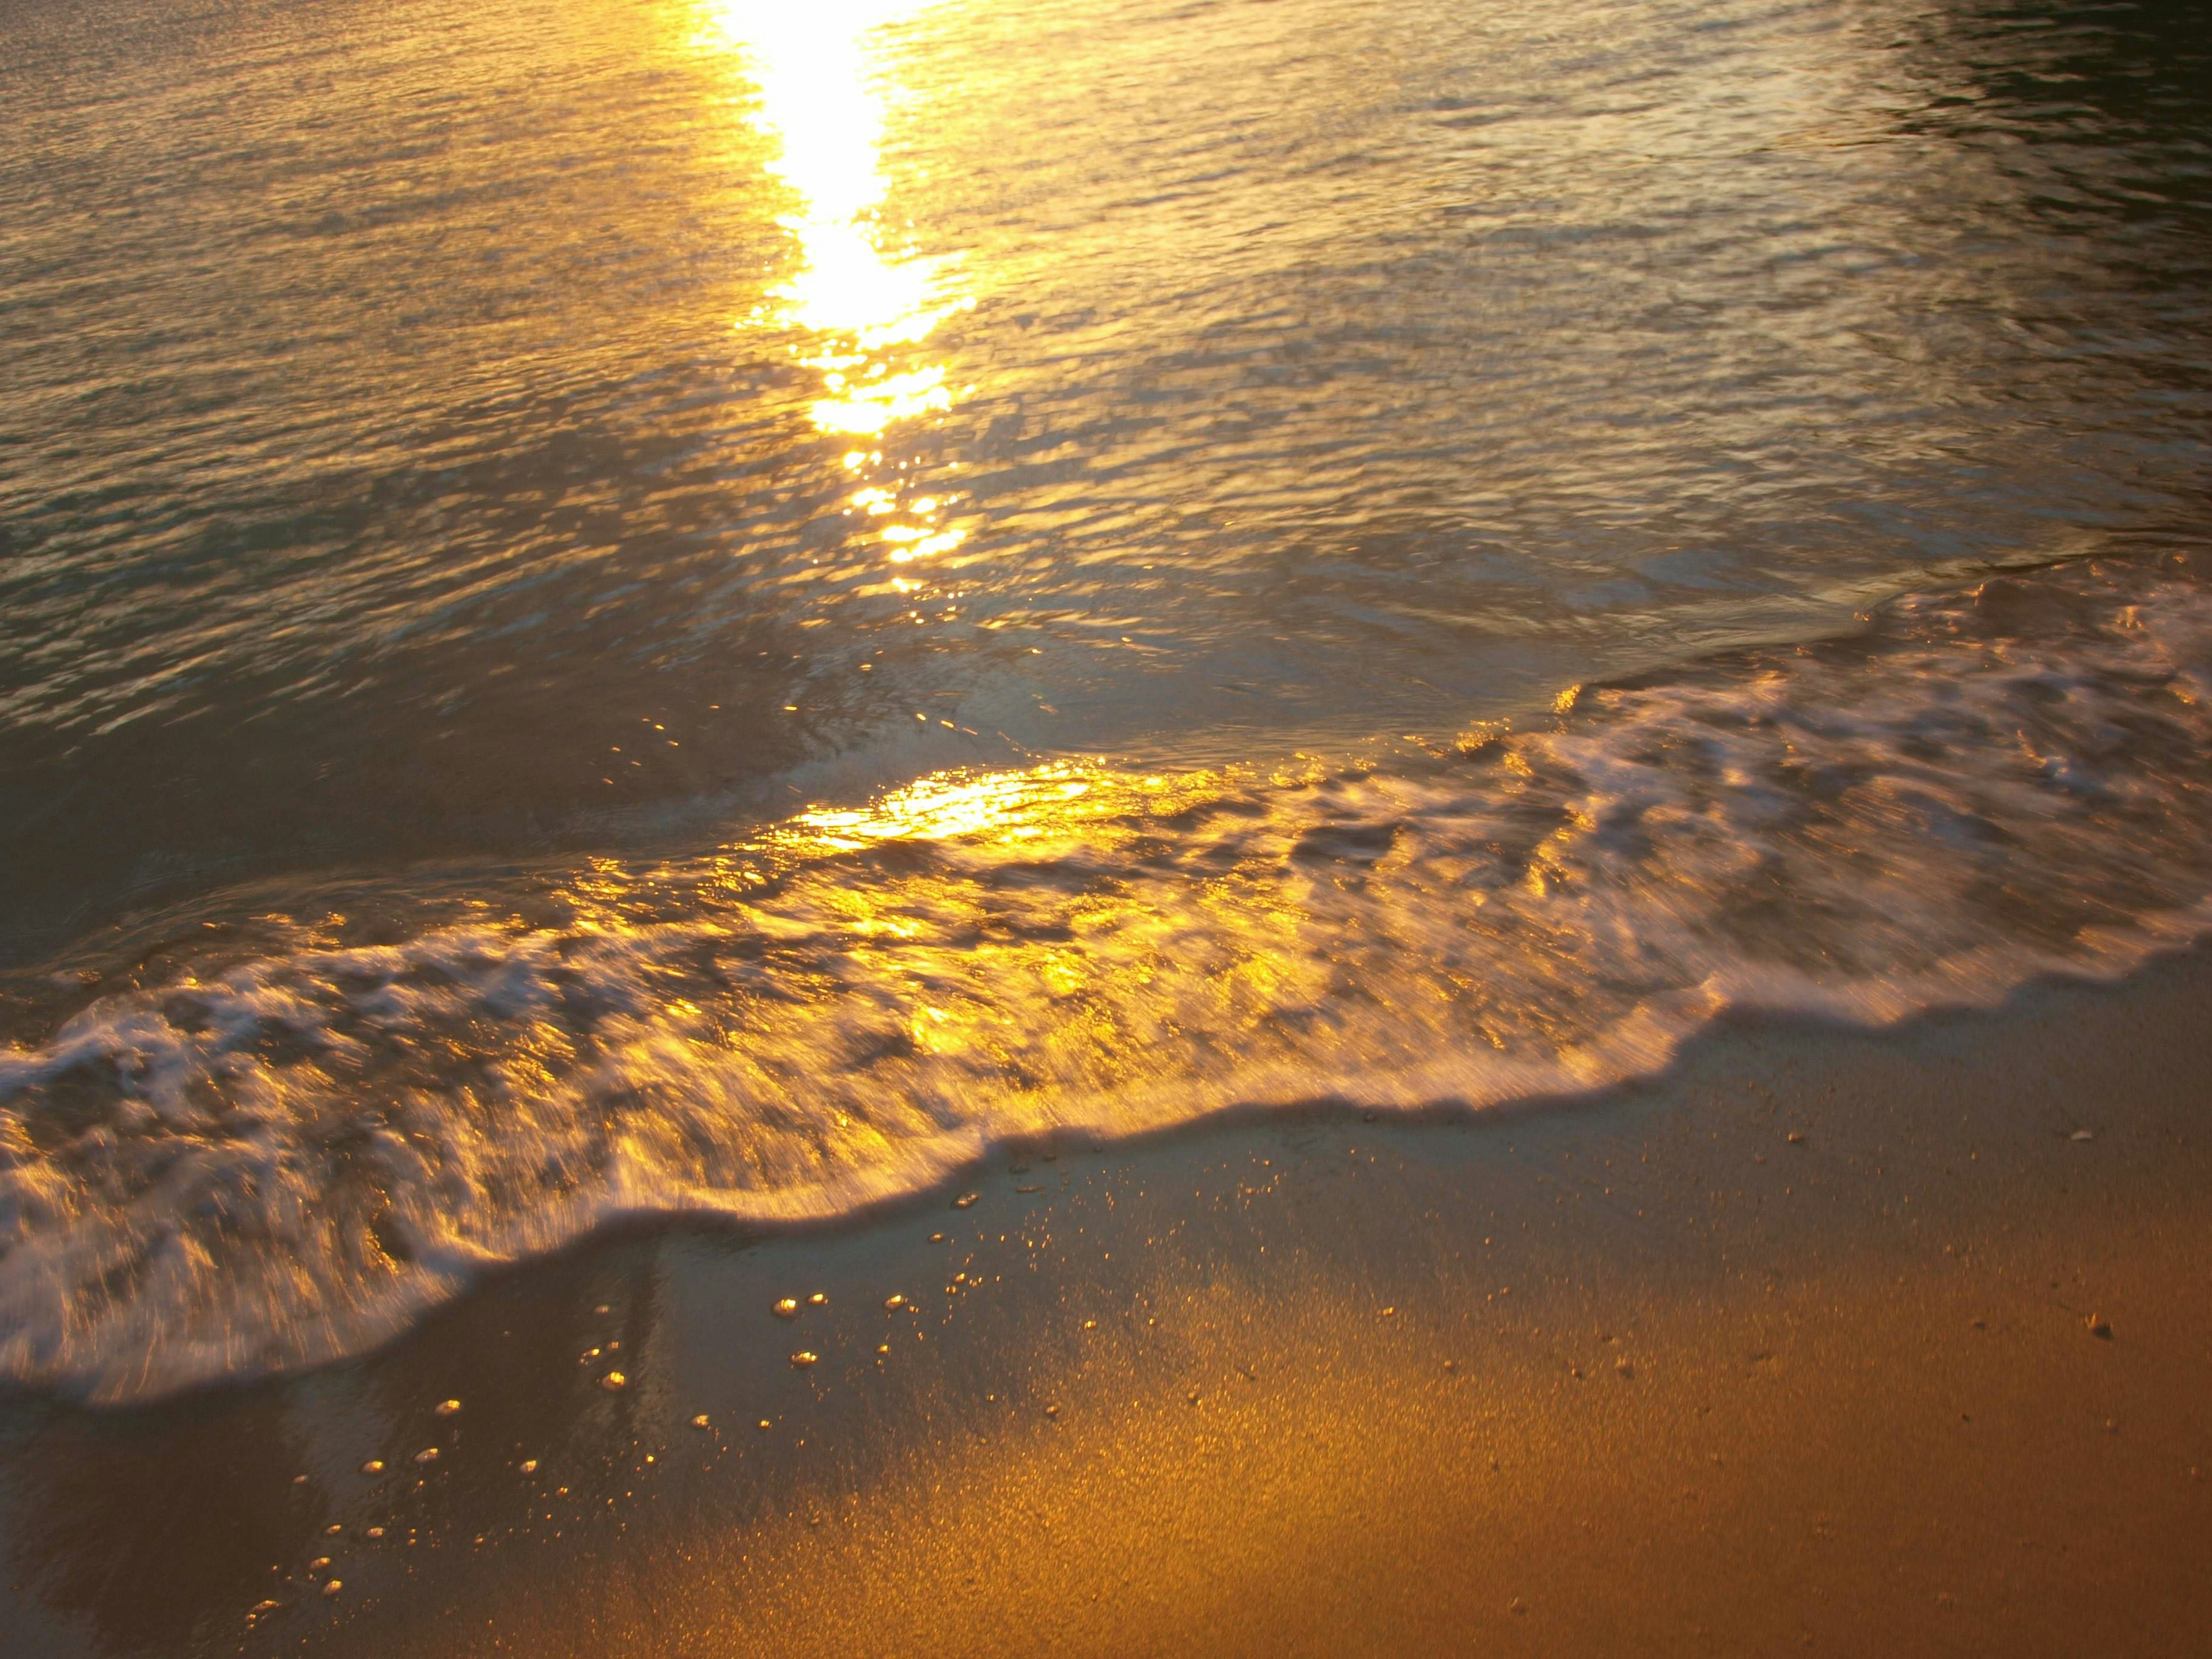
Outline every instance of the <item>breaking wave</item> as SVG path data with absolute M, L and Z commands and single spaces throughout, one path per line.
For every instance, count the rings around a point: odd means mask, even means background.
M 395 894 L 199 923 L 126 961 L 18 990 L 0 1066 L 0 1375 L 110 1401 L 331 1359 L 387 1338 L 489 1265 L 547 1251 L 618 1215 L 702 1211 L 758 1223 L 835 1217 L 928 1187 L 1004 1139 L 1146 1132 L 1227 1108 L 1339 1098 L 1379 1108 L 1499 1101 L 1600 1086 L 1662 1066 L 1685 1037 L 1728 1009 L 1789 1009 L 1874 1024 L 1941 1005 L 1989 1004 L 2033 974 L 2118 972 L 2212 921 L 2212 602 L 2196 554 L 2084 562 L 1891 604 L 1852 637 L 1710 659 L 1670 673 L 1563 695 L 1556 719 L 1362 760 L 1150 775 L 1086 763 L 933 777 L 852 811 L 817 810 L 702 857 L 644 865 L 605 861 L 436 897 Z

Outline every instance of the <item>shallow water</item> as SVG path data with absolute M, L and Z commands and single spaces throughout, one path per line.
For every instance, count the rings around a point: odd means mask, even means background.
M 829 1216 L 936 1181 L 996 1139 L 1154 1128 L 1228 1105 L 1488 1103 L 1648 1071 L 1722 1009 L 1783 1005 L 1870 1021 L 1996 996 L 2039 971 L 2108 972 L 2199 929 L 2212 887 L 2212 615 L 2203 548 L 2212 373 L 2212 37 L 2201 6 L 1215 4 L 576 0 L 561 6 L 0 4 L 0 1371 L 111 1399 L 337 1356 L 397 1330 L 489 1264 L 545 1250 L 616 1214 L 697 1207 L 761 1219 Z

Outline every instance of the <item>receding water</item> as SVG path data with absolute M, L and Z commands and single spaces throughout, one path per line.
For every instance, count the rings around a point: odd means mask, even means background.
M 0 2 L 0 1372 L 112 1399 L 346 1353 L 400 1328 L 477 1273 L 633 1212 L 819 1218 L 939 1180 L 1002 1138 L 1137 1132 L 1237 1104 L 1492 1103 L 1648 1071 L 1723 1009 L 1781 1006 L 1873 1021 L 1996 997 L 2038 971 L 2111 972 L 2200 929 L 2211 892 L 2212 25 L 2201 5 L 1618 3 L 891 0 Z

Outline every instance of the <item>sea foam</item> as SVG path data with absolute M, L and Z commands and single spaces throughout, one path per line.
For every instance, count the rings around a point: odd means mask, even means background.
M 1556 718 L 1373 758 L 1155 775 L 1073 760 L 1019 772 L 941 774 L 854 810 L 815 809 L 732 845 L 650 866 L 603 860 L 434 902 L 388 894 L 374 936 L 309 902 L 178 937 L 80 991 L 25 993 L 15 1042 L 0 1052 L 0 1375 L 112 1401 L 332 1359 L 386 1339 L 492 1266 L 550 1250 L 617 1216 L 701 1212 L 761 1224 L 836 1217 L 928 1188 L 1006 1139 L 1142 1133 L 1225 1109 L 1337 1099 L 1378 1109 L 1495 1103 L 1596 1088 L 1663 1066 L 1685 1038 L 1727 1010 L 1784 1010 L 1876 1025 L 1939 1006 L 1989 1006 L 2033 975 L 2118 973 L 2212 921 L 2212 600 L 2193 555 L 2081 562 L 1893 603 L 1849 638 L 1735 654 L 1564 696 Z

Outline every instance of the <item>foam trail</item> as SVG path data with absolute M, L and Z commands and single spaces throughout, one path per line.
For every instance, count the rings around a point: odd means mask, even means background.
M 112 1401 L 331 1359 L 388 1337 L 492 1265 L 550 1249 L 617 1215 L 699 1211 L 762 1223 L 833 1217 L 927 1187 L 1008 1137 L 1143 1133 L 1227 1108 L 1338 1097 L 1379 1107 L 1490 1103 L 1602 1085 L 1663 1066 L 1684 1038 L 1727 1009 L 1786 1009 L 1878 1024 L 1936 1006 L 1989 1004 L 2037 973 L 2116 974 L 2212 922 L 2212 599 L 2190 556 L 2084 562 L 1896 603 L 1854 638 L 1732 657 L 1581 695 L 1543 730 L 1471 732 L 1443 753 L 1295 769 L 1148 775 L 1079 763 L 933 778 L 855 811 L 811 811 L 753 840 L 679 863 L 592 866 L 378 922 L 261 916 L 133 966 L 137 984 L 34 1007 L 0 1067 L 0 1375 Z

